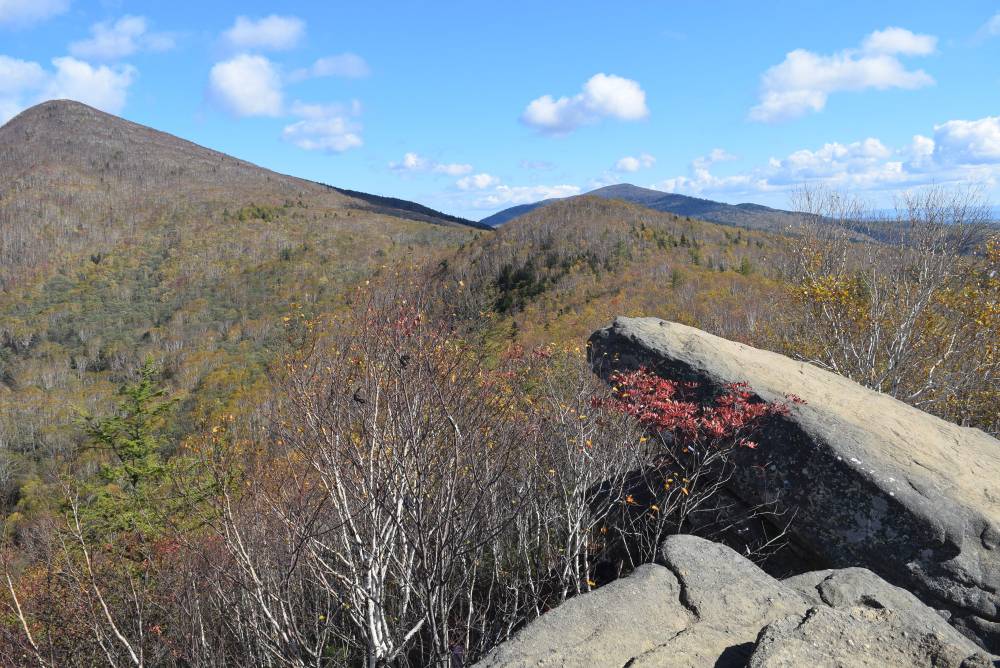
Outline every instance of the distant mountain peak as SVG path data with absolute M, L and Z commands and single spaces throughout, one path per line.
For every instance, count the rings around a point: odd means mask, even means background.
M 621 200 L 656 210 L 722 224 L 760 229 L 780 229 L 799 218 L 797 214 L 756 204 L 746 203 L 734 205 L 696 197 L 646 188 L 627 183 L 622 183 L 602 187 L 577 196 Z M 509 208 L 485 218 L 479 222 L 495 227 L 555 201 L 551 199 Z
M 93 179 L 112 183 L 133 193 L 149 192 L 160 199 L 173 195 L 179 200 L 188 202 L 230 200 L 233 205 L 293 199 L 305 194 L 323 196 L 328 204 L 373 210 L 387 215 L 440 224 L 482 227 L 475 222 L 441 213 L 413 202 L 378 197 L 355 191 L 337 188 L 276 172 L 178 137 L 99 110 L 77 101 L 62 99 L 43 102 L 23 111 L 0 128 L 0 153 L 6 173 L 0 175 L 0 186 L 23 175 L 45 171 L 58 184 L 60 176 L 74 184 Z
M 285 175 L 70 100 L 51 100 L 23 111 L 0 128 L 0 289 L 26 279 L 29 270 L 42 271 L 57 248 L 64 257 L 103 250 L 140 228 L 164 229 L 180 221 L 220 220 L 246 208 L 267 215 L 273 209 L 309 209 L 313 220 L 328 220 L 333 224 L 360 224 L 363 218 L 374 236 L 385 234 L 388 218 L 447 226 L 477 227 L 481 225 L 402 200 L 377 197 Z

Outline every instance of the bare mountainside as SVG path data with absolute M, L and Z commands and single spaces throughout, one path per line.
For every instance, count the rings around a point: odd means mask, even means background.
M 355 210 L 451 226 L 476 224 L 400 200 L 382 201 L 362 193 L 348 193 L 313 182 L 280 174 L 69 100 L 45 102 L 25 111 L 0 128 L 0 287 L 54 262 L 53 253 L 92 252 L 92 247 L 112 245 L 140 226 L 212 216 L 253 204 L 266 207 L 292 203 L 306 205 L 331 213 Z
M 752 203 L 732 204 L 644 188 L 628 184 L 617 184 L 590 191 L 584 196 L 621 200 L 660 211 L 726 225 L 774 231 L 782 231 L 799 221 L 800 215 L 794 212 L 776 209 Z M 550 199 L 535 203 L 515 206 L 483 219 L 482 223 L 495 227 L 555 201 Z

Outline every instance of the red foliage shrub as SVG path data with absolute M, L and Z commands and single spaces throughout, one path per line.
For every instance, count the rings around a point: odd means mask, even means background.
M 635 418 L 643 425 L 661 434 L 670 434 L 675 445 L 690 450 L 725 445 L 753 448 L 758 446 L 749 437 L 765 418 L 789 414 L 789 403 L 803 403 L 798 397 L 788 396 L 788 402 L 764 402 L 756 399 L 746 383 L 730 383 L 709 403 L 700 403 L 689 398 L 698 387 L 697 383 L 682 383 L 663 378 L 641 367 L 636 371 L 614 373 L 611 377 L 613 385 L 614 399 L 600 401 Z

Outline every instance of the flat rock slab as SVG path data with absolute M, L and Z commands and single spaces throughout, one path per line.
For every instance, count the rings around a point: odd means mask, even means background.
M 693 668 L 697 667 L 736 668 L 751 664 L 758 666 L 920 666 L 950 668 L 991 668 L 994 660 L 914 597 L 862 569 L 813 573 L 779 582 L 728 547 L 685 534 L 668 538 L 660 549 L 659 564 L 642 566 L 629 576 L 587 594 L 580 595 L 535 620 L 477 664 L 482 667 L 577 666 L 592 668 Z M 835 605 L 819 601 L 821 588 Z M 822 654 L 827 645 L 833 654 Z
M 765 426 L 760 449 L 740 451 L 741 465 L 730 490 L 750 505 L 773 503 L 792 514 L 791 537 L 796 546 L 832 567 L 863 566 L 912 592 L 931 607 L 946 610 L 956 627 L 991 651 L 1000 652 L 1000 442 L 979 430 L 959 427 L 840 376 L 784 356 L 723 339 L 690 327 L 653 318 L 622 318 L 591 336 L 588 353 L 597 373 L 645 366 L 671 379 L 697 382 L 707 392 L 732 382 L 745 382 L 765 401 L 779 401 L 793 393 L 807 403 L 793 406 L 789 417 L 773 419 Z
M 679 602 L 681 587 L 676 577 L 666 568 L 654 564 L 639 567 L 628 577 L 616 581 L 594 592 L 572 598 L 554 610 L 543 615 L 496 649 L 477 665 L 482 667 L 575 666 L 623 666 L 634 656 L 653 649 L 686 629 L 691 622 L 690 614 Z
M 800 616 L 790 616 L 772 623 L 763 629 L 747 664 L 748 668 L 799 668 L 806 665 L 815 668 L 882 668 L 886 666 L 906 666 L 934 668 L 993 668 L 993 659 L 981 652 L 969 653 L 968 648 L 946 642 L 940 635 L 933 632 L 915 635 L 905 630 L 906 620 L 894 610 L 857 607 L 843 610 L 815 607 Z

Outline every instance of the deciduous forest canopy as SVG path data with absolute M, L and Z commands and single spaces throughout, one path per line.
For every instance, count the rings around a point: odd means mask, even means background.
M 586 337 L 617 315 L 654 315 L 821 366 L 949 421 L 1000 434 L 1000 237 L 983 198 L 971 190 L 932 187 L 899 194 L 891 213 L 844 192 L 804 189 L 788 211 L 726 208 L 718 223 L 613 197 L 616 191 L 553 200 L 491 229 L 417 205 L 288 177 L 72 102 L 57 100 L 28 109 L 0 129 L 0 519 L 5 586 L 0 598 L 0 656 L 9 665 L 432 665 L 456 654 L 475 661 L 542 612 L 652 560 L 664 535 L 690 528 L 715 537 L 730 527 L 705 520 L 740 448 L 753 447 L 760 422 L 783 414 L 788 405 L 762 402 L 740 385 L 715 398 L 646 372 L 617 376 L 609 389 L 586 366 Z M 744 549 L 765 561 L 774 551 L 773 536 L 747 537 Z

